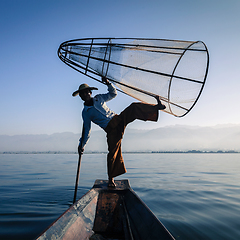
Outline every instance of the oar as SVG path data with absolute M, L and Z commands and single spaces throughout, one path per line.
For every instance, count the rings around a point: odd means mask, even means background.
M 82 153 L 79 153 L 78 165 L 77 169 L 76 180 L 75 185 L 75 189 L 73 201 L 73 205 L 75 203 L 77 194 L 78 185 L 79 177 L 80 169 L 82 154 L 84 153 L 80 152 Z M 83 125 L 82 132 L 82 138 L 83 140 L 84 131 L 84 127 Z M 82 144 L 78 147 L 80 147 L 80 149 L 82 148 Z M 80 142 L 82 143 L 82 141 Z

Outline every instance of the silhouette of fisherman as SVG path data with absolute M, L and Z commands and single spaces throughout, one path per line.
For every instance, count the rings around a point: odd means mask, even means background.
M 119 115 L 115 113 L 107 107 L 106 103 L 117 96 L 117 92 L 115 87 L 104 77 L 102 77 L 102 82 L 108 86 L 108 92 L 104 94 L 99 94 L 92 98 L 92 90 L 99 90 L 94 87 L 90 87 L 86 84 L 81 84 L 78 90 L 71 95 L 75 96 L 79 95 L 84 102 L 84 107 L 82 112 L 83 124 L 83 132 L 82 136 L 79 141 L 78 152 L 80 156 L 83 153 L 90 136 L 91 126 L 91 122 L 92 122 L 100 126 L 107 134 L 108 153 L 107 158 L 108 180 L 108 187 L 115 187 L 114 178 L 122 174 L 126 173 L 126 169 L 124 163 L 121 147 L 121 143 L 126 126 L 130 123 L 137 119 L 145 121 L 158 121 L 158 111 L 167 108 L 161 102 L 159 96 L 156 95 L 157 105 L 147 104 L 139 102 L 137 103 L 133 103 L 120 113 Z

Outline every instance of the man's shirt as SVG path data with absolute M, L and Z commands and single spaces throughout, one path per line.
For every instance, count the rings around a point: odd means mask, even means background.
M 90 137 L 91 127 L 91 122 L 93 122 L 98 125 L 102 128 L 105 129 L 107 126 L 109 122 L 115 114 L 114 112 L 107 107 L 106 102 L 109 101 L 117 96 L 117 92 L 115 87 L 111 84 L 109 84 L 108 87 L 108 93 L 104 94 L 100 94 L 96 95 L 93 99 L 93 106 L 86 106 L 85 104 L 82 113 L 83 122 L 84 130 L 83 136 L 80 140 L 79 146 L 81 144 L 82 148 L 84 148 Z

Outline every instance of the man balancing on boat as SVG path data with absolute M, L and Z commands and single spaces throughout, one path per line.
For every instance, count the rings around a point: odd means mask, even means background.
M 108 187 L 115 187 L 114 178 L 127 172 L 125 167 L 121 149 L 121 143 L 126 126 L 130 123 L 137 119 L 145 121 L 158 121 L 158 110 L 163 110 L 167 107 L 161 103 L 159 96 L 156 95 L 157 105 L 146 104 L 141 102 L 133 103 L 120 113 L 119 115 L 115 113 L 107 107 L 106 102 L 109 101 L 117 96 L 117 92 L 115 87 L 104 77 L 102 77 L 102 82 L 108 86 L 108 93 L 104 94 L 99 94 L 92 98 L 92 90 L 99 90 L 94 87 L 90 87 L 86 84 L 81 84 L 78 90 L 71 95 L 75 96 L 79 95 L 84 102 L 84 107 L 82 112 L 83 124 L 83 132 L 82 136 L 79 141 L 78 152 L 80 156 L 84 152 L 84 148 L 89 139 L 90 135 L 91 127 L 91 122 L 93 122 L 101 127 L 107 134 L 108 153 L 107 158 L 108 180 Z

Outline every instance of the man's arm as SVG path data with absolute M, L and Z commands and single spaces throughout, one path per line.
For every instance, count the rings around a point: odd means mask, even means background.
M 108 93 L 104 94 L 101 94 L 101 95 L 105 102 L 109 101 L 117 96 L 117 91 L 115 87 L 110 83 L 106 77 L 102 77 L 102 82 L 106 84 L 108 87 Z
M 82 136 L 79 140 L 78 153 L 81 154 L 84 152 L 84 149 L 90 137 L 91 129 L 91 120 L 86 116 L 85 115 L 83 111 L 82 115 L 83 121 L 83 128 L 82 132 L 83 130 Z

